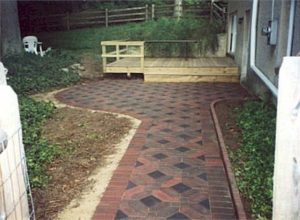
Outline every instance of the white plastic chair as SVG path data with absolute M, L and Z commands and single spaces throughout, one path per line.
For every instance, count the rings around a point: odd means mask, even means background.
M 23 38 L 23 40 L 24 50 L 29 53 L 33 53 L 42 57 L 45 55 L 45 51 L 42 50 L 42 42 L 38 42 L 38 40 L 36 36 L 27 36 Z

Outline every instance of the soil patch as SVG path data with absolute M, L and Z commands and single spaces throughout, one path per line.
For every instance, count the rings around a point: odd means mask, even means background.
M 62 149 L 61 155 L 48 165 L 48 171 L 51 177 L 49 185 L 45 188 L 37 188 L 33 189 L 33 194 L 35 205 L 36 219 L 54 219 L 58 213 L 76 197 L 77 197 L 86 186 L 92 183 L 89 177 L 94 170 L 98 167 L 105 164 L 105 159 L 114 153 L 115 147 L 128 132 L 132 125 L 129 119 L 116 116 L 114 114 L 95 112 L 84 110 L 68 108 L 61 108 L 56 110 L 53 118 L 48 121 L 44 127 L 42 133 L 51 143 L 58 144 Z
M 239 100 L 230 100 L 226 101 L 223 101 L 216 103 L 215 109 L 217 114 L 220 125 L 225 143 L 227 148 L 228 147 L 232 150 L 237 149 L 239 146 L 241 138 L 241 131 L 237 125 L 236 121 L 237 119 L 237 114 L 238 110 L 242 107 L 243 101 Z
M 237 118 L 239 110 L 240 109 L 242 108 L 244 101 L 242 100 L 224 100 L 226 101 L 217 102 L 215 106 L 216 113 L 218 118 L 222 133 L 226 147 L 229 152 L 233 152 L 240 146 L 241 142 L 242 135 L 240 130 L 237 124 Z M 249 202 L 240 194 L 247 217 L 247 219 L 252 219 L 251 216 L 251 210 Z
M 81 62 L 84 68 L 81 72 L 80 70 L 80 75 L 85 78 L 89 78 L 91 79 L 96 78 L 103 77 L 102 67 L 100 64 L 100 60 L 97 59 L 94 54 L 84 54 L 81 60 Z

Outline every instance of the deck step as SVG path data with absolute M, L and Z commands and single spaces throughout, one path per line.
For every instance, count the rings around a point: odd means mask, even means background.
M 224 76 L 220 76 L 206 75 L 208 76 L 202 75 L 197 76 L 187 75 L 176 75 L 166 74 L 146 75 L 145 73 L 144 77 L 144 81 L 147 82 L 234 82 L 238 83 L 240 81 L 240 77 L 236 75 L 235 75 L 229 76 L 231 75 Z
M 234 66 L 229 67 L 215 67 L 181 68 L 145 68 L 144 74 L 144 78 L 145 82 L 239 82 L 240 75 L 239 74 L 239 68 Z

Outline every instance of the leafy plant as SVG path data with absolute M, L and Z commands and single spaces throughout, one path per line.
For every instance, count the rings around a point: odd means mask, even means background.
M 242 142 L 240 147 L 236 150 L 230 152 L 230 158 L 233 164 L 235 174 L 240 192 L 245 196 L 250 203 L 253 216 L 258 219 L 270 219 L 272 212 L 272 187 L 273 183 L 272 179 L 273 175 L 274 155 L 275 147 L 275 129 L 276 111 L 274 107 L 266 102 L 252 101 L 246 102 L 241 110 L 238 114 L 237 122 L 242 131 Z
M 27 163 L 31 186 L 34 187 L 43 187 L 47 185 L 49 178 L 49 176 L 46 171 L 46 166 L 53 158 L 61 153 L 61 149 L 57 146 L 49 143 L 41 135 L 41 129 L 44 122 L 53 114 L 54 108 L 53 104 L 44 102 L 38 102 L 26 96 L 26 95 L 38 92 L 45 91 L 69 85 L 76 82 L 80 79 L 77 73 L 71 71 L 66 72 L 61 69 L 67 67 L 77 61 L 77 57 L 70 53 L 65 51 L 53 51 L 44 57 L 29 54 L 25 54 L 18 56 L 5 57 L 3 61 L 9 71 L 8 78 L 9 76 L 8 84 L 11 85 L 19 96 L 21 120 L 23 135 L 23 141 L 27 159 Z
M 46 172 L 46 167 L 49 162 L 56 156 L 61 152 L 60 148 L 55 145 L 49 144 L 48 141 L 41 137 L 41 128 L 44 122 L 53 115 L 54 108 L 53 104 L 44 102 L 39 102 L 27 97 L 21 97 L 19 101 L 20 101 L 20 112 L 22 125 L 23 135 L 23 142 L 25 146 L 25 150 L 27 159 L 27 164 L 29 175 L 29 179 L 32 187 L 42 187 L 48 184 L 49 177 Z
M 3 61 L 9 71 L 8 78 L 9 76 L 8 84 L 10 84 L 18 94 L 23 95 L 35 93 L 50 90 L 48 89 L 58 88 L 69 85 L 76 82 L 80 79 L 79 75 L 71 70 L 68 72 L 62 70 L 62 68 L 66 68 L 78 60 L 71 54 L 65 51 L 53 51 L 44 57 L 40 57 L 35 55 L 29 54 L 24 54 L 17 56 L 12 56 L 4 58 Z
M 154 21 L 149 21 L 141 23 L 129 23 L 124 25 L 95 28 L 92 28 L 73 30 L 66 32 L 61 32 L 43 33 L 38 36 L 47 45 L 58 48 L 69 49 L 76 51 L 82 51 L 89 50 L 96 54 L 101 52 L 100 43 L 101 41 L 110 40 L 140 40 L 144 41 L 159 40 L 196 40 L 200 42 L 197 44 L 188 44 L 188 50 L 191 54 L 195 50 L 203 54 L 208 51 L 215 51 L 218 47 L 218 39 L 217 35 L 220 31 L 220 25 L 216 23 L 211 24 L 207 19 L 202 19 L 189 17 L 178 20 L 173 18 L 164 18 Z M 160 43 L 162 44 L 147 43 L 147 53 L 151 56 L 179 56 L 185 54 L 185 44 L 174 44 Z

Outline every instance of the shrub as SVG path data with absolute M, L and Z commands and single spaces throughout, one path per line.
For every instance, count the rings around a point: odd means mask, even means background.
M 106 27 L 81 29 L 64 32 L 41 33 L 39 36 L 45 44 L 53 47 L 76 50 L 93 50 L 94 53 L 99 53 L 101 50 L 100 45 L 100 41 L 111 40 L 190 40 L 198 40 L 201 42 L 196 46 L 200 52 L 204 53 L 209 50 L 215 51 L 218 47 L 218 40 L 217 35 L 220 31 L 220 25 L 216 23 L 212 24 L 206 19 L 202 19 L 190 17 L 191 18 L 184 18 L 178 21 L 173 18 L 164 18 L 154 21 L 149 21 L 141 23 L 130 23 L 122 25 L 117 25 Z M 151 56 L 164 55 L 169 56 L 173 53 L 178 53 L 178 50 L 182 54 L 184 50 L 183 44 L 149 44 L 148 51 Z M 189 44 L 190 47 L 195 45 Z
M 54 88 L 58 88 L 66 86 L 78 81 L 80 78 L 78 74 L 72 71 L 66 72 L 61 69 L 64 68 L 76 62 L 76 57 L 72 56 L 71 54 L 64 51 L 52 51 L 44 57 L 42 57 L 30 54 L 25 54 L 17 56 L 6 57 L 3 61 L 9 71 L 8 77 L 9 77 L 8 83 L 13 87 L 17 94 L 22 95 L 30 94 L 38 92 L 46 91 Z
M 60 149 L 58 146 L 50 144 L 45 139 L 41 137 L 41 128 L 46 119 L 48 119 L 53 114 L 54 108 L 53 104 L 44 102 L 39 102 L 27 97 L 22 97 L 19 99 L 20 105 L 20 112 L 22 125 L 23 135 L 23 142 L 25 146 L 25 150 L 27 159 L 27 164 L 30 182 L 32 187 L 42 187 L 46 185 L 49 179 L 49 177 L 46 172 L 46 167 L 48 163 L 56 156 L 60 153 Z
M 195 50 L 199 52 L 200 54 L 204 54 L 209 51 L 215 52 L 218 48 L 218 25 L 214 24 L 210 24 L 207 19 L 196 19 L 192 17 L 188 18 L 185 18 L 178 20 L 171 18 L 163 18 L 157 21 L 148 22 L 147 27 L 150 31 L 147 31 L 143 34 L 141 34 L 138 40 L 195 40 L 200 43 L 189 43 L 185 49 L 185 43 L 178 43 L 176 44 L 172 43 L 148 44 L 148 51 L 151 56 L 174 56 L 174 54 L 178 56 L 184 56 L 187 49 L 187 51 L 189 56 L 193 56 L 192 51 Z
M 252 212 L 255 218 L 262 219 L 270 219 L 272 214 L 272 190 L 273 184 L 272 180 L 273 174 L 275 143 L 275 133 L 276 111 L 274 107 L 264 102 L 250 101 L 245 103 L 238 116 L 238 124 L 242 132 L 242 142 L 240 147 L 236 150 L 230 153 L 230 157 L 232 161 L 240 192 L 245 196 L 250 203 Z

